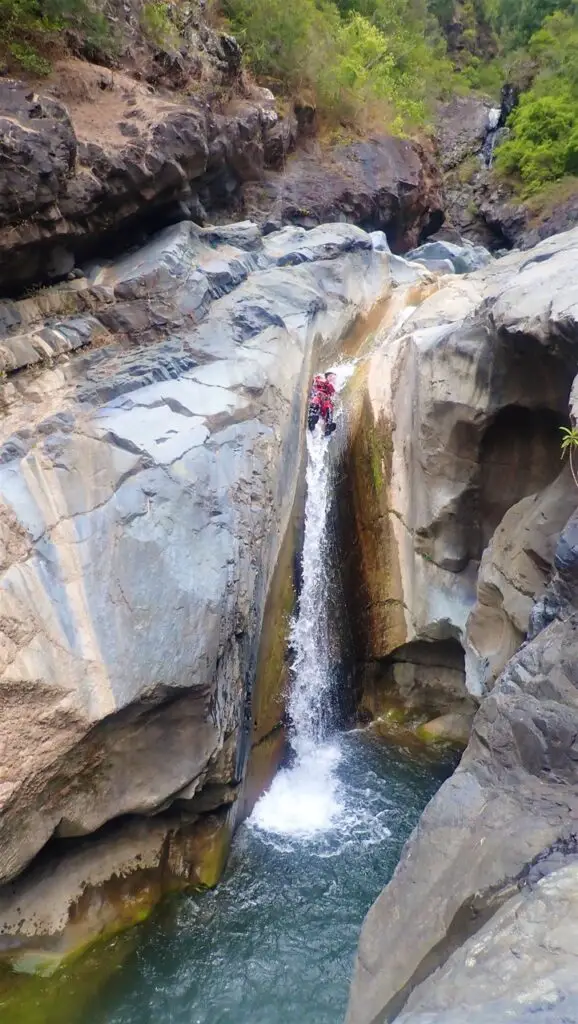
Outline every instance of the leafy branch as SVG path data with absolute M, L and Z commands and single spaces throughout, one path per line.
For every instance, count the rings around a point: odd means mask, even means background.
M 560 430 L 562 434 L 561 449 L 561 457 L 563 458 L 568 454 L 570 468 L 575 485 L 578 489 L 578 476 L 576 472 L 573 460 L 574 453 L 578 447 L 578 428 L 575 424 L 570 427 L 561 427 Z

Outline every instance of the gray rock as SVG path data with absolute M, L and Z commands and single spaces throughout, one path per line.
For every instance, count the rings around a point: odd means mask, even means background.
M 456 273 L 470 273 L 483 268 L 493 261 L 493 255 L 483 246 L 477 246 L 466 246 L 462 252 L 455 257 L 454 262 Z
M 440 152 L 443 168 L 447 171 L 459 165 L 468 157 L 480 151 L 488 130 L 489 113 L 492 108 L 490 102 L 474 97 L 455 97 L 441 108 L 438 115 L 438 135 Z
M 564 1024 L 578 1019 L 578 937 L 575 924 L 578 907 L 578 863 L 575 859 L 541 881 L 534 889 L 524 889 L 510 899 L 431 977 L 410 996 L 406 1011 L 398 1018 L 399 1024 L 461 1024 L 465 1020 L 478 1024 L 494 1024 L 510 1021 L 520 1024 Z
M 260 224 L 273 219 L 307 228 L 329 222 L 342 221 L 387 232 L 394 250 L 399 252 L 416 245 L 424 229 L 441 226 L 443 219 L 439 169 L 429 150 L 410 141 L 384 135 L 374 135 L 369 139 L 351 144 L 323 148 L 319 144 L 304 146 L 291 156 L 282 171 L 266 171 L 261 181 L 244 184 L 242 190 L 245 208 L 250 216 Z
M 522 500 L 507 511 L 483 555 L 477 581 L 477 600 L 466 625 L 466 667 L 469 690 L 483 695 L 490 689 L 531 628 L 532 636 L 537 631 L 536 624 L 541 615 L 541 629 L 546 623 L 546 615 L 533 608 L 535 599 L 544 592 L 555 561 L 555 552 L 563 543 L 560 533 L 576 506 L 576 489 L 567 466 L 565 470 L 546 490 Z M 548 599 L 541 598 L 540 607 Z
M 378 251 L 391 252 L 386 235 L 383 231 L 375 231 L 370 233 L 372 247 Z
M 576 998 L 574 937 L 556 942 L 556 911 L 546 909 L 537 895 L 535 925 L 512 941 L 507 906 L 516 906 L 515 920 L 524 921 L 526 903 L 509 903 L 525 885 L 533 886 L 543 871 L 560 869 L 560 858 L 575 857 L 575 822 L 578 814 L 578 614 L 576 610 L 577 497 L 566 473 L 553 483 L 560 470 L 560 431 L 576 368 L 578 334 L 578 230 L 545 241 L 529 252 L 511 254 L 466 277 L 450 277 L 405 323 L 402 334 L 376 348 L 368 371 L 373 444 L 389 458 L 392 472 L 371 520 L 371 503 L 365 499 L 364 559 L 381 586 L 363 593 L 367 619 L 377 625 L 373 657 L 396 656 L 396 647 L 419 640 L 458 636 L 463 642 L 466 613 L 480 614 L 480 603 L 497 614 L 484 625 L 491 692 L 481 701 L 469 744 L 452 779 L 446 781 L 426 810 L 404 850 L 395 875 L 371 909 L 362 929 L 347 1018 L 348 1024 L 404 1019 L 410 1024 L 457 1024 L 458 1021 L 567 1021 L 566 1010 Z M 484 549 L 476 610 L 471 586 L 475 582 L 475 569 L 467 581 L 475 543 L 475 563 Z M 555 571 L 544 596 L 532 611 L 532 600 L 545 584 L 553 558 Z M 483 960 L 479 949 L 495 950 L 494 966 Z M 383 605 L 390 616 L 385 629 L 379 617 Z
M 350 444 L 344 487 L 349 490 L 342 503 L 344 544 L 355 538 L 365 556 L 354 560 L 346 592 L 360 663 L 383 662 L 402 646 L 415 641 L 466 643 L 466 622 L 476 602 L 477 569 L 483 553 L 508 509 L 551 484 L 560 470 L 560 425 L 565 417 L 576 357 L 571 339 L 578 331 L 578 313 L 574 313 L 576 285 L 569 280 L 578 263 L 578 234 L 549 241 L 531 254 L 515 253 L 467 277 L 451 275 L 435 290 L 422 268 L 423 290 L 430 295 L 413 310 L 401 310 L 396 330 L 378 333 L 368 358 L 367 380 L 361 379 L 350 414 Z M 511 656 L 525 628 L 518 612 L 514 628 L 508 614 L 520 600 L 505 583 L 500 590 L 492 576 L 491 625 L 485 631 L 480 658 L 487 658 L 496 646 L 496 671 L 468 671 L 471 693 L 479 699 L 504 666 L 497 655 Z M 556 538 L 570 510 L 573 496 L 567 480 L 562 489 L 553 490 L 550 500 L 528 502 L 536 515 L 534 537 L 518 538 L 540 559 L 552 558 Z M 503 541 L 502 570 L 511 578 L 518 539 L 512 527 Z M 545 584 L 547 566 L 531 574 L 534 589 L 522 600 L 527 622 L 532 599 Z M 540 523 L 543 510 L 555 506 L 547 526 Z M 400 261 L 403 269 L 421 269 L 420 262 Z M 497 631 L 499 623 L 506 628 L 503 647 Z M 529 590 L 527 566 L 520 586 Z M 400 258 L 389 257 L 394 275 Z
M 75 257 L 97 251 L 100 238 L 116 236 L 119 247 L 135 238 L 139 221 L 146 232 L 152 223 L 169 223 L 184 216 L 206 220 L 206 206 L 222 205 L 238 195 L 240 183 L 261 178 L 268 160 L 278 164 L 279 135 L 286 124 L 279 121 L 269 98 L 255 91 L 254 101 L 237 101 L 234 112 L 226 116 L 213 111 L 203 101 L 202 88 L 179 103 L 173 97 L 191 92 L 184 63 L 178 83 L 172 71 L 168 78 L 175 92 L 161 96 L 119 71 L 113 77 L 94 65 L 77 63 L 74 70 L 57 64 L 51 83 L 52 96 L 35 95 L 24 83 L 4 81 L 0 84 L 0 104 L 3 113 L 0 164 L 0 268 L 4 290 L 66 277 L 74 269 Z M 214 88 L 220 78 L 229 91 L 238 79 L 230 53 L 209 57 Z M 110 116 L 103 131 L 103 120 L 96 114 L 93 127 L 85 114 L 90 98 L 97 109 L 104 90 L 108 96 Z M 134 100 L 136 117 L 129 122 L 124 119 L 127 94 Z M 295 143 L 295 132 L 285 131 L 282 143 L 289 148 Z M 157 66 L 155 85 L 167 78 L 166 65 L 163 73 Z M 203 40 L 215 39 L 215 33 L 206 28 Z M 206 46 L 197 38 L 197 49 L 206 50 Z M 243 228 L 236 231 L 238 245 Z M 253 240 L 259 233 L 252 225 Z M 127 238 L 119 237 L 128 228 Z
M 451 259 L 420 259 L 419 262 L 422 263 L 431 273 L 453 274 L 457 272 Z
M 88 278 L 15 302 L 14 329 L 1 343 L 6 370 L 0 456 L 0 745 L 6 753 L 0 788 L 0 877 L 5 883 L 20 874 L 52 837 L 86 836 L 123 815 L 149 816 L 185 800 L 189 806 L 206 786 L 234 801 L 250 747 L 250 705 L 265 599 L 296 498 L 312 358 L 335 361 L 342 335 L 359 313 L 365 313 L 388 286 L 388 259 L 361 230 L 344 224 L 261 239 L 253 224 L 206 231 L 188 222 L 173 226 L 115 264 L 93 267 Z M 66 919 L 72 898 L 58 870 L 57 912 L 34 916 L 34 897 L 26 882 L 0 892 L 0 929 L 16 947 L 43 920 Z M 121 857 L 134 863 L 133 853 L 124 843 Z M 44 877 L 36 893 L 54 890 Z
M 418 248 L 407 253 L 405 258 L 410 261 L 420 261 L 433 270 L 432 263 L 444 262 L 450 262 L 454 271 L 459 274 L 468 273 L 481 269 L 492 261 L 493 257 L 489 251 L 482 246 L 464 245 L 460 246 L 448 241 L 425 242 L 426 243 Z

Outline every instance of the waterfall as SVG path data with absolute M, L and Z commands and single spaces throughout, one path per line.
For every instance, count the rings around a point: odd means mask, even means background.
M 325 439 L 319 426 L 313 435 L 307 431 L 307 459 L 305 525 L 302 561 L 302 586 L 296 615 L 291 625 L 290 640 L 293 656 L 290 689 L 287 703 L 291 724 L 289 737 L 293 755 L 293 765 L 278 774 L 270 790 L 258 803 L 250 823 L 264 830 L 280 834 L 309 835 L 328 829 L 338 819 L 340 807 L 334 770 L 340 758 L 339 746 L 331 742 L 332 709 L 331 692 L 333 684 L 330 653 L 331 643 L 328 609 L 329 570 L 331 555 L 327 526 L 331 494 L 331 439 Z M 335 389 L 339 392 L 353 372 L 356 363 L 348 361 L 332 369 L 337 378 Z M 338 406 L 334 420 L 341 418 Z
M 307 433 L 307 495 L 305 517 L 305 531 L 302 557 L 303 579 L 297 615 L 292 624 L 290 642 L 294 655 L 292 667 L 292 689 L 287 703 L 292 726 L 292 744 L 297 754 L 304 753 L 310 746 L 320 742 L 326 734 L 331 720 L 330 696 L 331 680 L 329 653 L 329 627 L 327 606 L 328 568 L 330 553 L 327 532 L 327 519 L 330 500 L 330 442 L 322 437 L 319 426 L 315 434 Z
M 494 150 L 499 137 L 501 121 L 501 108 L 498 107 L 489 109 L 487 124 L 487 132 L 482 149 L 482 161 L 487 168 L 491 168 L 493 164 Z

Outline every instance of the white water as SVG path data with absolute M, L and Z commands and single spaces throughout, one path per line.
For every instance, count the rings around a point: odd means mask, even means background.
M 306 480 L 307 492 L 306 496 L 302 586 L 297 614 L 291 629 L 291 645 L 294 652 L 288 708 L 292 724 L 290 740 L 294 755 L 293 766 L 279 772 L 270 789 L 257 804 L 249 824 L 269 833 L 303 838 L 318 835 L 339 826 L 345 813 L 336 772 L 341 756 L 340 745 L 326 740 L 331 724 L 331 689 L 332 685 L 327 591 L 329 584 L 328 564 L 331 557 L 328 547 L 327 522 L 331 496 L 331 440 L 323 436 L 321 424 L 314 433 L 307 432 L 308 459 Z M 337 377 L 336 390 L 341 390 L 355 369 L 353 361 L 332 368 Z M 336 410 L 335 421 L 340 419 L 339 405 Z

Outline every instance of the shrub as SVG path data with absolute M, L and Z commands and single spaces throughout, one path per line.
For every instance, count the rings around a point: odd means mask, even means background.
M 487 9 L 491 19 L 501 37 L 506 49 L 510 49 L 527 44 L 530 39 L 548 17 L 559 11 L 565 12 L 572 11 L 575 5 L 574 0 L 490 0 L 486 0 Z
M 86 0 L 0 0 L 0 23 L 2 27 L 0 38 L 0 54 L 9 62 L 14 63 L 27 72 L 39 75 L 48 73 L 51 67 L 47 52 L 60 41 L 61 33 L 66 29 L 78 29 L 89 47 L 103 49 L 111 43 L 112 35 L 107 21 L 103 14 L 93 9 Z
M 440 83 L 448 80 L 449 66 L 443 57 L 438 39 L 426 43 L 419 0 L 290 0 L 223 0 L 223 9 L 244 50 L 247 61 L 257 75 L 268 79 L 287 92 L 307 91 L 313 94 L 321 114 L 329 120 L 357 126 L 371 115 L 401 131 L 409 125 L 423 122 L 429 101 L 439 95 Z
M 148 2 L 143 5 L 140 18 L 142 29 L 149 40 L 161 48 L 168 49 L 176 49 L 180 44 L 180 38 L 177 29 L 170 16 L 171 10 L 169 4 L 154 0 L 154 2 Z
M 578 139 L 578 110 L 574 101 L 568 95 L 535 97 L 530 93 L 523 97 L 519 108 L 511 115 L 512 138 L 504 142 L 497 151 L 496 164 L 498 171 L 519 176 L 526 193 L 534 192 L 547 182 L 554 180 L 574 170 L 576 153 L 574 147 Z
M 512 136 L 497 149 L 496 167 L 499 172 L 515 176 L 520 182 L 526 196 L 536 192 L 547 183 L 578 172 L 578 70 L 575 56 L 578 45 L 578 19 L 559 12 L 548 19 L 530 41 L 529 51 L 536 63 L 536 75 L 531 88 L 522 96 L 520 104 L 508 121 Z

